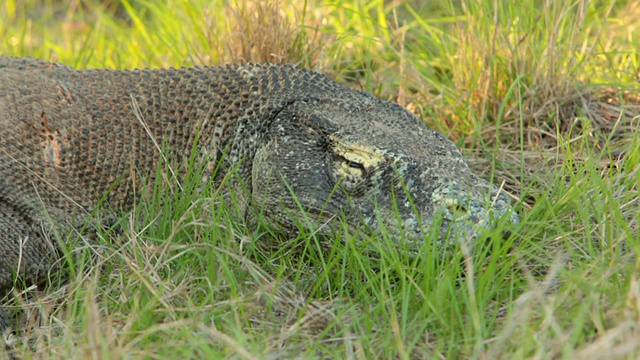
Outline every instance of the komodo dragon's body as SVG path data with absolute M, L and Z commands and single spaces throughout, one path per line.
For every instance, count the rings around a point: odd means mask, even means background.
M 428 129 L 422 121 L 400 106 L 345 87 L 316 72 L 285 65 L 251 64 L 218 67 L 121 71 L 100 69 L 80 70 L 28 58 L 0 57 L 0 295 L 7 293 L 17 276 L 28 282 L 40 282 L 57 257 L 56 244 L 46 240 L 51 229 L 69 226 L 77 229 L 102 200 L 105 209 L 128 211 L 139 197 L 142 183 L 155 179 L 159 161 L 168 161 L 180 174 L 195 145 L 196 161 L 207 165 L 203 180 L 221 181 L 231 168 L 252 195 L 244 201 L 282 229 L 295 229 L 294 215 L 301 207 L 330 231 L 340 224 L 339 217 L 354 227 L 363 223 L 375 229 L 382 223 L 395 237 L 421 243 L 437 211 L 442 213 L 442 239 L 447 231 L 469 239 L 475 231 L 492 226 L 493 220 L 505 214 L 513 223 L 518 221 L 507 197 L 490 184 L 471 173 L 455 145 L 438 132 Z M 163 146 L 169 151 L 159 154 Z

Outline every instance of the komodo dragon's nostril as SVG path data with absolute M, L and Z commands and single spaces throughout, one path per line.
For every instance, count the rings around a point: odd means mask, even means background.
M 466 216 L 468 213 L 467 209 L 463 206 L 456 203 L 457 204 L 452 204 L 448 205 L 448 209 L 450 214 L 452 215 L 454 219 L 458 219 Z

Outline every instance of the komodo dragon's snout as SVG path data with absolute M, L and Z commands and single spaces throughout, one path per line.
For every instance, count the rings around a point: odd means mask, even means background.
M 495 187 L 472 173 L 456 146 L 439 132 L 428 129 L 421 120 L 399 105 L 379 100 L 365 93 L 353 92 L 342 98 L 317 96 L 297 100 L 278 113 L 258 147 L 252 165 L 252 192 L 262 211 L 286 227 L 294 227 L 295 215 L 302 206 L 307 214 L 315 215 L 322 228 L 332 230 L 342 225 L 337 219 L 345 219 L 350 228 L 363 223 L 373 229 L 386 228 L 394 239 L 404 238 L 414 245 L 422 243 L 434 223 L 439 224 L 437 244 L 448 236 L 452 243 L 463 239 L 472 240 L 483 230 L 491 228 L 501 217 L 515 224 L 519 220 L 506 195 Z

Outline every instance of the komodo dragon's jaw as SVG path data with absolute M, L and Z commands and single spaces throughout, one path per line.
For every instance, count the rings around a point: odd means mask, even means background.
M 414 245 L 420 245 L 429 233 L 435 233 L 431 227 L 436 221 L 440 227 L 435 243 L 442 245 L 444 239 L 472 240 L 483 230 L 493 227 L 500 218 L 515 224 L 519 219 L 506 195 L 488 182 L 472 174 L 456 146 L 439 132 L 428 129 L 423 122 L 399 105 L 379 100 L 368 94 L 360 92 L 351 92 L 348 98 L 323 97 L 298 99 L 279 112 L 257 148 L 252 164 L 252 192 L 262 211 L 285 227 L 293 228 L 295 221 L 292 217 L 302 207 L 311 218 L 316 217 L 325 229 L 334 230 L 342 225 L 338 219 L 345 218 L 350 226 L 361 222 L 374 229 L 385 228 L 394 239 L 404 238 Z

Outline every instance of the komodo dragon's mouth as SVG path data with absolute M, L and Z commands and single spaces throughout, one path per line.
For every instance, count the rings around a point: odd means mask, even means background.
M 348 218 L 343 222 L 335 221 L 339 216 L 335 214 L 324 213 L 319 209 L 306 209 L 319 217 L 317 232 L 328 236 L 337 227 L 348 230 L 351 235 L 360 236 L 364 230 L 364 235 L 376 237 L 381 236 L 387 237 L 413 252 L 426 243 L 434 244 L 443 248 L 462 243 L 470 244 L 484 235 L 487 231 L 491 231 L 501 224 L 507 227 L 520 222 L 519 216 L 511 207 L 507 196 L 503 193 L 499 192 L 488 200 L 489 204 L 485 204 L 473 199 L 458 200 L 452 197 L 440 196 L 452 189 L 445 187 L 435 191 L 432 195 L 434 209 L 431 216 L 422 218 L 415 213 L 410 214 L 390 213 L 386 210 L 378 208 L 374 212 L 375 216 L 360 216 L 362 226 L 352 217 Z M 507 229 L 502 229 L 498 236 L 504 238 L 510 237 L 511 231 Z

